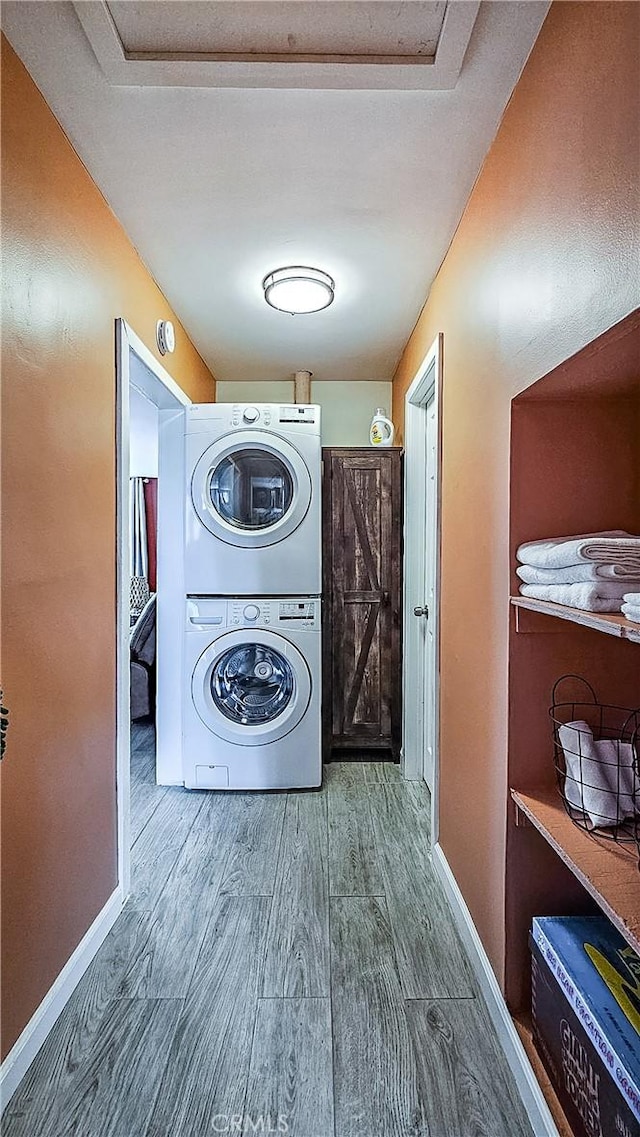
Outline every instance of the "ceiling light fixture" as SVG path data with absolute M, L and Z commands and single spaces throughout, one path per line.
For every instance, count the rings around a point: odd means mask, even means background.
M 328 307 L 334 300 L 335 282 L 329 274 L 321 270 L 306 266 L 287 266 L 273 271 L 266 275 L 262 283 L 266 302 L 275 309 L 294 315 L 316 312 Z

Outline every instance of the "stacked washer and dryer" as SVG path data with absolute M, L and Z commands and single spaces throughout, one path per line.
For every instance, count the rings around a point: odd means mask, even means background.
M 200 404 L 187 407 L 185 432 L 186 492 L 184 565 L 186 600 L 183 652 L 182 760 L 184 785 L 191 788 L 242 789 L 282 789 L 320 786 L 322 778 L 321 739 L 321 470 L 320 407 L 308 405 L 272 405 Z

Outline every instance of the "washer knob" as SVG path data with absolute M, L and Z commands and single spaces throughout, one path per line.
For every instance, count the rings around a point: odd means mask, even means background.
M 244 421 L 248 423 L 252 423 L 258 420 L 260 413 L 257 407 L 249 406 L 244 409 L 243 416 Z
M 248 621 L 253 621 L 257 620 L 260 614 L 260 610 L 259 607 L 253 604 L 249 604 L 244 607 L 243 614 L 244 619 Z

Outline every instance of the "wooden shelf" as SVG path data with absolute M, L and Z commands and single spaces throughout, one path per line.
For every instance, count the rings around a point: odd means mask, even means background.
M 511 604 L 518 609 L 523 609 L 569 621 L 587 627 L 630 641 L 640 643 L 640 624 L 632 622 L 620 614 L 603 614 L 593 613 L 548 601 L 543 601 L 519 595 L 511 597 Z
M 619 846 L 612 842 L 592 837 L 575 825 L 567 814 L 555 787 L 523 793 L 512 789 L 511 794 L 515 803 L 575 875 L 634 950 L 640 954 L 640 874 L 635 846 Z
M 528 1058 L 548 1105 L 560 1137 L 574 1137 L 574 1133 L 568 1121 L 533 1040 L 531 1021 L 530 1015 L 526 1013 L 519 1013 L 512 1016 L 519 1036 L 522 1042 Z

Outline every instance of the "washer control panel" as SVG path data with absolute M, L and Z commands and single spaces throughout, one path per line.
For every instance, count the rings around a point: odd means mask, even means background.
M 319 617 L 319 600 L 276 600 L 277 608 L 279 608 L 279 619 L 281 624 L 295 624 L 300 623 L 311 624 L 315 624 L 316 620 L 316 610 Z
M 272 627 L 291 630 L 303 628 L 307 630 L 321 630 L 321 602 L 319 598 L 235 598 L 231 599 L 193 596 L 187 599 L 187 628 L 192 631 L 211 631 L 217 634 L 226 629 L 261 627 Z
M 320 626 L 320 599 L 270 599 L 235 599 L 227 602 L 227 625 L 233 627 L 270 626 L 315 628 Z

